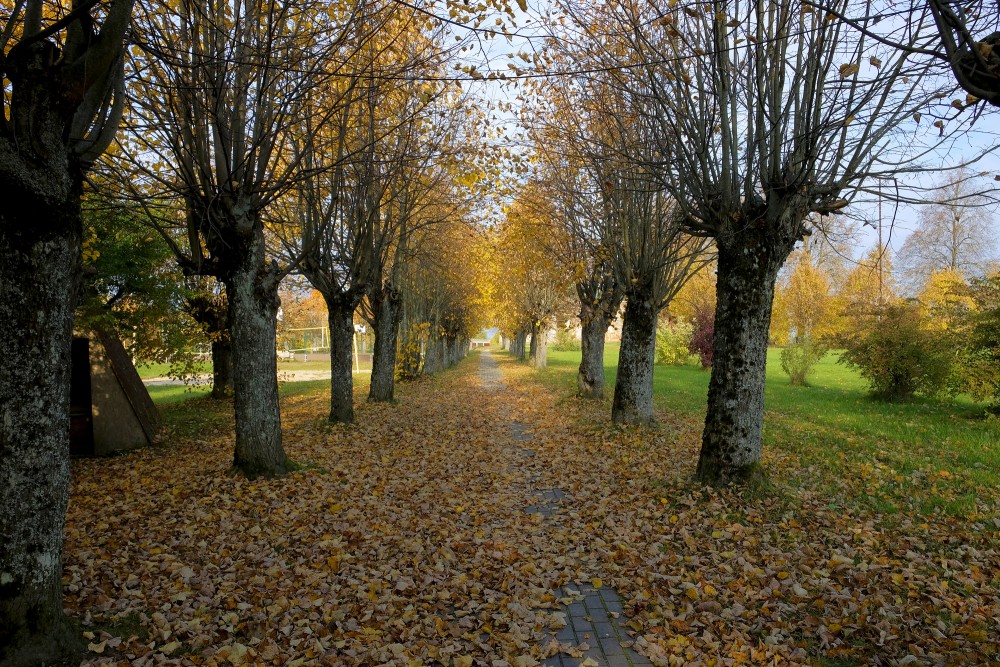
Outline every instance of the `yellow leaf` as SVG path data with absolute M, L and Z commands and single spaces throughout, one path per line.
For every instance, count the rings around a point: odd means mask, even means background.
M 692 587 L 693 588 L 688 588 L 685 592 L 686 597 L 692 600 L 698 600 L 700 596 L 697 589 Z
M 789 576 L 789 572 L 785 571 L 779 571 L 776 576 L 777 576 L 777 579 L 782 580 L 786 580 Z
M 473 663 L 473 657 L 469 655 L 464 655 L 460 656 L 456 656 L 454 659 L 454 667 L 472 667 Z
M 527 10 L 527 4 L 526 0 L 517 0 L 517 3 L 519 8 L 522 12 L 526 12 Z
M 856 63 L 845 63 L 839 67 L 839 71 L 841 78 L 847 78 L 855 74 L 860 70 L 860 66 Z
M 717 596 L 718 592 L 716 588 L 709 584 L 704 584 L 703 589 L 705 595 L 712 597 Z
M 591 581 L 592 586 L 596 589 L 600 589 L 601 588 L 603 584 L 601 579 L 597 577 L 595 577 L 591 579 Z

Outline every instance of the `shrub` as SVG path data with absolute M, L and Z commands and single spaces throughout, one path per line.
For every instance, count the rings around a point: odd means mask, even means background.
M 698 357 L 703 367 L 708 368 L 712 366 L 713 352 L 714 324 L 714 307 L 704 305 L 696 308 L 693 323 L 693 333 L 688 347 L 690 352 Z
M 807 386 L 809 373 L 825 354 L 827 350 L 826 346 L 808 336 L 803 336 L 796 339 L 794 343 L 782 349 L 780 357 L 782 370 L 789 375 L 791 384 L 799 386 Z
M 891 401 L 910 398 L 917 393 L 930 396 L 938 394 L 946 389 L 955 355 L 945 336 L 924 326 L 918 305 L 905 302 L 897 302 L 874 308 L 864 313 L 855 313 L 856 330 L 839 338 L 844 350 L 840 361 L 857 369 L 868 382 L 875 397 Z
M 558 351 L 577 351 L 581 350 L 581 342 L 576 338 L 575 333 L 571 330 L 560 326 L 555 329 L 555 338 L 554 342 L 550 344 L 551 349 Z
M 993 400 L 994 409 L 1000 408 L 1000 273 L 973 281 L 970 291 L 974 306 L 962 314 L 956 329 L 957 346 L 960 350 L 959 362 L 956 366 L 953 381 L 956 390 L 967 392 L 978 400 Z
M 699 358 L 690 351 L 689 346 L 694 330 L 693 324 L 680 318 L 672 322 L 669 322 L 657 328 L 656 337 L 655 363 L 669 365 L 685 365 L 695 363 Z

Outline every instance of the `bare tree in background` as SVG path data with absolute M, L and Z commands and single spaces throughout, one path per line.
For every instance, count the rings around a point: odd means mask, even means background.
M 946 175 L 931 203 L 921 208 L 916 229 L 907 237 L 896 256 L 895 264 L 906 290 L 914 294 L 920 291 L 931 274 L 937 271 L 952 271 L 970 278 L 979 277 L 986 272 L 995 256 L 995 235 L 997 231 L 989 199 L 978 192 L 974 174 L 964 170 Z

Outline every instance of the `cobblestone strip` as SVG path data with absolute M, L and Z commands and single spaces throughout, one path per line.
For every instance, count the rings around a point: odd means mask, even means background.
M 541 663 L 547 667 L 576 667 L 582 664 L 591 665 L 595 663 L 601 667 L 652 667 L 652 663 L 631 648 L 631 637 L 625 624 L 622 601 L 618 593 L 607 587 L 596 588 L 589 584 L 577 588 L 566 586 L 562 589 L 563 597 L 574 599 L 564 610 L 567 624 L 554 635 L 560 644 L 576 648 L 586 645 L 586 649 L 579 658 L 562 653 Z M 558 488 L 538 488 L 539 479 L 534 477 L 529 480 L 539 501 L 526 507 L 525 512 L 548 517 L 559 511 L 566 494 Z M 498 389 L 504 385 L 498 364 L 488 350 L 480 354 L 479 378 L 485 389 Z M 523 445 L 531 441 L 532 437 L 527 426 L 515 421 L 508 424 L 509 434 L 512 439 L 522 444 L 521 453 L 527 457 L 535 456 L 535 451 Z
M 561 644 L 579 647 L 586 645 L 587 649 L 580 658 L 560 654 L 541 663 L 546 667 L 575 667 L 590 660 L 603 667 L 651 667 L 652 663 L 631 648 L 632 639 L 628 632 L 621 599 L 617 592 L 607 587 L 595 588 L 589 585 L 581 587 L 578 591 L 567 586 L 563 588 L 563 594 L 577 598 L 567 608 L 567 625 L 554 636 Z

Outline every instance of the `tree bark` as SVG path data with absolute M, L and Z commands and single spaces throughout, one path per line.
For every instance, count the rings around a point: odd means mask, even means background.
M 202 329 L 210 337 L 213 368 L 213 384 L 211 397 L 217 399 L 231 397 L 233 393 L 232 366 L 232 344 L 228 321 L 228 302 L 210 293 L 211 292 L 190 294 L 187 299 L 187 311 L 192 318 L 201 325 Z
M 62 612 L 62 546 L 69 487 L 70 359 L 74 308 L 80 279 L 82 229 L 79 211 L 79 191 L 71 185 L 59 204 L 27 203 L 5 188 L 5 203 L 0 209 L 0 339 L 5 347 L 0 357 L 0 536 L 0 664 L 17 666 L 50 663 L 80 657 L 81 639 Z
M 215 399 L 219 399 L 231 397 L 233 392 L 232 346 L 228 331 L 226 331 L 223 337 L 211 343 L 211 349 L 213 369 L 213 383 L 211 397 Z
M 777 274 L 794 244 L 794 240 L 776 241 L 761 233 L 755 235 L 747 232 L 737 242 L 725 243 L 720 238 L 717 274 L 717 301 L 713 342 L 713 359 L 708 398 L 708 407 L 697 473 L 699 479 L 715 485 L 744 480 L 754 475 L 761 457 L 765 375 L 769 327 Z
M 374 305 L 374 318 L 375 340 L 373 354 L 373 364 L 368 402 L 388 402 L 393 400 L 397 351 L 397 341 L 400 322 L 401 306 L 401 294 L 389 286 L 384 286 L 380 297 Z
M 351 299 L 326 296 L 330 337 L 331 391 L 329 421 L 333 423 L 354 423 L 353 391 L 353 353 L 352 346 L 354 331 L 353 317 L 356 304 Z
M 578 373 L 578 386 L 579 394 L 585 398 L 602 398 L 605 384 L 604 359 L 605 340 L 609 324 L 608 319 L 600 312 L 589 310 L 585 306 L 582 311 L 581 324 L 581 349 L 582 355 Z
M 440 339 L 430 338 L 427 342 L 425 355 L 422 372 L 427 375 L 431 375 L 435 373 L 439 370 L 441 357 L 440 352 Z M 435 328 L 432 326 L 432 330 Z
M 524 361 L 526 353 L 527 333 L 525 330 L 520 330 L 515 334 L 514 343 L 515 350 L 514 353 L 515 358 L 519 361 Z
M 637 289 L 628 294 L 623 322 L 620 352 L 612 409 L 612 421 L 616 424 L 648 424 L 653 422 L 653 371 L 655 359 L 655 337 L 658 310 L 651 289 Z
M 276 317 L 280 303 L 277 293 L 277 282 L 264 261 L 263 232 L 243 265 L 226 278 L 225 283 L 230 311 L 236 443 L 234 455 L 234 467 L 250 478 L 280 475 L 287 471 L 287 461 L 282 443 L 276 356 Z
M 532 348 L 530 360 L 531 366 L 537 369 L 544 369 L 547 365 L 547 343 L 546 336 L 547 332 L 544 324 L 539 322 L 533 325 L 532 336 Z

